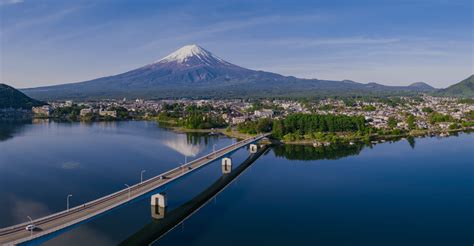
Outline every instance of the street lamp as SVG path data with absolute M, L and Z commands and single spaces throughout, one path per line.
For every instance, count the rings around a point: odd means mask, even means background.
M 127 184 L 123 184 L 128 188 L 128 199 L 130 200 L 131 187 Z
M 72 194 L 69 194 L 67 197 L 67 210 L 69 213 L 69 198 L 72 197 Z
M 216 154 L 215 150 L 216 144 L 213 145 L 214 158 L 216 158 Z
M 146 171 L 147 170 L 142 170 L 141 173 L 141 179 L 140 183 L 144 182 L 143 181 L 143 175 Z
M 182 173 L 184 173 L 184 165 L 186 164 L 180 163 L 179 163 Z
M 31 217 L 29 216 L 26 217 L 30 220 L 30 225 L 33 225 L 33 221 Z M 31 229 L 30 232 L 30 236 L 34 235 L 33 234 L 33 229 Z

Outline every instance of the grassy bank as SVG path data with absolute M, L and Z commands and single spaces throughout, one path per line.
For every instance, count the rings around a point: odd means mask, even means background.
M 157 122 L 158 122 L 161 126 L 176 132 L 181 133 L 220 133 L 232 138 L 244 139 L 252 137 L 256 135 L 257 134 L 248 134 L 239 132 L 233 129 L 229 130 L 228 128 L 224 128 L 204 129 L 191 129 L 179 126 L 177 124 L 175 121 L 168 121 L 152 119 Z
M 322 133 L 322 138 L 315 138 L 300 136 L 300 139 L 291 140 L 285 139 L 277 139 L 277 141 L 283 144 L 300 145 L 312 145 L 316 143 L 325 143 L 334 144 L 338 143 L 345 144 L 360 142 L 361 143 L 366 143 L 380 141 L 387 141 L 411 137 L 416 137 L 446 134 L 454 134 L 458 132 L 469 132 L 474 131 L 474 127 L 464 127 L 457 129 L 420 130 L 414 130 L 397 134 L 390 134 L 382 135 L 378 134 L 358 135 L 354 133 Z M 175 122 L 169 121 L 158 121 L 160 125 L 176 132 L 183 133 L 189 132 L 190 133 L 220 133 L 232 138 L 245 139 L 255 136 L 257 134 L 242 133 L 235 129 L 224 128 L 206 129 L 191 129 L 178 126 Z
M 470 132 L 474 131 L 474 127 L 465 127 L 467 128 L 451 129 L 446 129 L 434 131 L 430 130 L 413 130 L 409 132 L 393 135 L 383 135 L 373 134 L 366 136 L 356 136 L 346 137 L 348 136 L 338 138 L 337 144 L 338 143 L 363 142 L 382 141 L 387 141 L 411 137 L 434 136 L 448 133 L 450 135 L 455 134 L 461 132 Z M 312 145 L 317 142 L 328 142 L 332 144 L 337 142 L 331 141 L 323 141 L 316 139 L 300 139 L 302 140 L 286 141 L 281 139 L 281 143 L 285 144 L 302 145 Z

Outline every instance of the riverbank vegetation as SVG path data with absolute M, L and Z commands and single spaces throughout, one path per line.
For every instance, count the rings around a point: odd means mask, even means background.
M 193 105 L 189 106 L 185 106 L 182 104 L 177 103 L 173 104 L 165 104 L 163 107 L 163 111 L 155 117 L 155 121 L 166 123 L 172 126 L 177 127 L 181 127 L 185 129 L 202 129 L 223 128 L 227 126 L 227 124 L 221 116 L 213 113 L 214 109 L 208 105 L 201 106 Z
M 244 122 L 237 126 L 238 132 L 249 134 L 254 134 L 266 132 L 272 132 L 272 137 L 287 143 L 317 144 L 364 142 L 413 136 L 419 136 L 429 134 L 434 134 L 432 130 L 418 128 L 417 123 L 417 118 L 413 115 L 409 114 L 405 116 L 406 129 L 398 127 L 399 120 L 394 117 L 389 117 L 387 123 L 387 127 L 378 129 L 370 126 L 363 116 L 330 115 L 330 114 L 325 115 L 296 113 L 288 115 L 285 119 L 261 119 L 257 121 Z M 435 124 L 441 122 L 445 124 L 449 124 L 449 127 L 437 130 L 439 132 L 451 132 L 460 130 L 474 126 L 474 113 L 470 116 L 472 121 L 458 121 L 449 116 L 434 112 L 430 113 L 430 123 Z
M 266 118 L 260 119 L 257 121 L 251 121 L 242 123 L 237 126 L 237 130 L 242 133 L 255 134 L 265 132 L 271 132 L 273 138 L 289 142 L 312 142 L 316 141 L 329 142 L 334 142 L 349 141 L 358 138 L 366 137 L 373 133 L 373 129 L 367 126 L 363 116 L 328 115 L 308 114 L 292 114 L 283 119 L 273 120 Z

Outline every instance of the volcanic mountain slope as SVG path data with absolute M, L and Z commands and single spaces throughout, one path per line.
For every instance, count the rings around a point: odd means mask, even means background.
M 159 60 L 150 64 L 124 73 L 83 82 L 28 89 L 22 90 L 29 95 L 40 99 L 108 98 L 135 97 L 154 98 L 189 97 L 187 98 L 234 97 L 276 97 L 320 95 L 329 94 L 333 95 L 399 92 L 426 91 L 417 87 L 392 87 L 380 85 L 363 84 L 350 81 L 332 81 L 312 79 L 301 79 L 290 76 L 284 76 L 273 73 L 248 69 L 230 63 L 216 56 L 210 52 L 197 45 L 187 45 Z

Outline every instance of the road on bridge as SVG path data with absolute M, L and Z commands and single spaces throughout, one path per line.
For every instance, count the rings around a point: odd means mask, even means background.
M 210 163 L 223 156 L 269 135 L 270 134 L 259 135 L 259 136 L 247 139 L 218 150 L 179 167 L 173 169 L 135 185 L 117 192 L 100 198 L 85 204 L 72 208 L 68 211 L 64 211 L 34 220 L 33 223 L 37 228 L 33 233 L 25 230 L 25 227 L 31 223 L 27 222 L 6 228 L 0 229 L 0 244 L 5 245 L 13 245 L 30 241 L 49 234 L 66 228 L 79 223 L 117 207 L 154 190 Z

